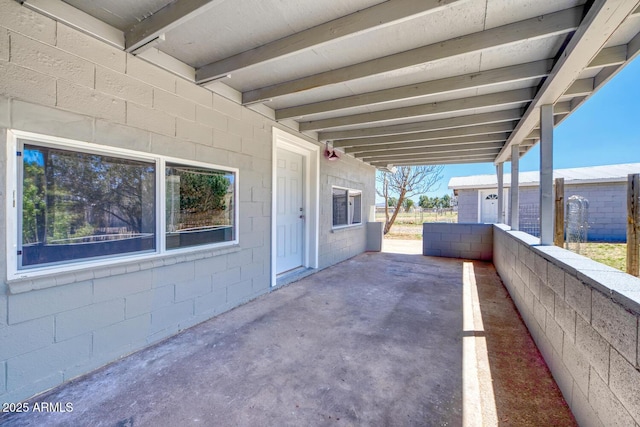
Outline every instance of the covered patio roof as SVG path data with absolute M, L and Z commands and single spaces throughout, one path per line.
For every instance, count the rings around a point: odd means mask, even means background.
M 569 115 L 640 52 L 640 0 L 385 0 L 327 0 L 235 1 L 227 0 L 105 0 L 97 2 L 78 0 L 24 0 L 24 5 L 42 12 L 275 119 L 322 142 L 326 142 L 375 166 L 488 162 L 501 163 L 510 159 L 515 144 L 523 154 L 539 140 L 540 106 L 553 104 L 556 125 Z

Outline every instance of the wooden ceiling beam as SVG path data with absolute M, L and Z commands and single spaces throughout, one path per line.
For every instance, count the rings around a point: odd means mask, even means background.
M 515 126 L 514 122 L 504 122 L 486 125 L 473 126 L 462 128 L 448 129 L 439 131 L 423 132 L 367 138 L 335 140 L 332 144 L 334 148 L 346 148 L 345 152 L 350 152 L 348 148 L 364 148 L 368 147 L 375 148 L 379 146 L 388 146 L 416 141 L 428 141 L 435 140 L 439 143 L 444 143 L 450 139 L 480 135 L 487 135 L 512 131 Z
M 591 94 L 594 90 L 594 78 L 587 78 L 574 81 L 568 89 L 564 93 L 562 96 L 569 96 L 573 97 L 578 96 L 587 96 Z
M 515 120 L 519 120 L 522 114 L 522 109 L 519 108 L 495 112 L 466 115 L 451 118 L 417 122 L 413 123 L 348 130 L 320 132 L 317 136 L 321 142 L 340 139 L 365 138 L 376 136 L 393 135 L 425 131 L 430 131 L 461 128 L 478 125 L 505 122 L 510 122 Z
M 353 147 L 345 149 L 345 152 L 356 156 L 360 156 L 364 153 L 375 153 L 380 152 L 385 153 L 400 150 L 423 148 L 454 147 L 461 145 L 474 145 L 480 143 L 491 143 L 500 142 L 504 143 L 508 136 L 507 132 L 488 135 L 477 135 L 466 137 L 444 139 L 424 141 L 418 141 L 403 143 Z
M 356 154 L 356 157 L 366 161 L 370 161 L 375 158 L 382 158 L 414 156 L 428 155 L 449 154 L 458 150 L 470 153 L 483 152 L 489 152 L 497 154 L 504 143 L 504 141 L 500 142 L 497 142 L 459 145 L 419 148 L 402 150 L 389 150 L 386 152 L 369 152 Z
M 125 37 L 122 31 L 62 1 L 56 0 L 21 0 L 20 3 L 27 8 L 49 17 L 55 20 L 78 30 L 119 49 L 124 49 L 125 45 Z
M 248 91 L 243 94 L 243 104 L 262 102 L 291 94 L 298 93 L 324 86 L 341 83 L 444 59 L 516 43 L 521 41 L 569 33 L 579 27 L 583 13 L 583 7 L 580 6 L 510 24 L 462 36 L 380 58 L 312 75 L 298 79 Z
M 295 118 L 344 109 L 382 103 L 446 93 L 469 89 L 486 87 L 524 80 L 539 78 L 547 76 L 553 66 L 553 61 L 549 59 L 490 70 L 472 73 L 393 88 L 319 102 L 315 103 L 276 110 L 276 120 Z
M 624 63 L 627 59 L 627 44 L 623 45 L 615 46 L 603 49 L 588 63 L 587 69 L 604 67 L 614 65 L 619 65 Z
M 271 42 L 218 61 L 215 61 L 196 69 L 196 82 L 201 85 L 229 74 L 303 51 L 346 37 L 361 34 L 365 32 L 382 28 L 439 11 L 453 3 L 461 3 L 468 0 L 396 0 L 384 2 Z
M 488 156 L 485 158 L 461 159 L 431 160 L 430 161 L 418 159 L 413 161 L 399 162 L 395 164 L 383 161 L 381 162 L 369 162 L 371 165 L 381 169 L 387 169 L 388 167 L 399 166 L 410 166 L 433 165 L 463 164 L 480 163 L 488 163 L 493 162 L 494 156 Z
M 398 119 L 415 118 L 454 112 L 460 112 L 496 106 L 506 106 L 525 103 L 531 101 L 535 95 L 534 87 L 514 90 L 445 101 L 373 112 L 299 123 L 300 131 L 323 130 L 336 127 L 387 121 Z
M 157 39 L 169 31 L 202 14 L 226 0 L 190 0 L 188 1 L 173 1 L 125 31 L 125 50 L 130 53 Z
M 495 150 L 483 151 L 470 151 L 466 150 L 452 151 L 448 153 L 441 153 L 422 155 L 401 156 L 377 157 L 369 159 L 365 158 L 361 158 L 361 160 L 368 163 L 371 162 L 378 162 L 386 164 L 392 164 L 397 165 L 403 162 L 421 162 L 425 161 L 432 162 L 444 160 L 455 160 L 485 158 L 490 158 L 495 159 L 495 156 L 499 153 L 500 149 L 493 149 Z

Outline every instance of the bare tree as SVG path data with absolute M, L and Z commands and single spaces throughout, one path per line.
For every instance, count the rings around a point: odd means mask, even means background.
M 440 181 L 443 177 L 442 172 L 445 166 L 435 166 L 398 166 L 395 173 L 385 172 L 379 172 L 376 179 L 377 183 L 376 190 L 379 196 L 383 197 L 385 201 L 385 219 L 384 234 L 388 233 L 395 221 L 405 199 L 416 195 L 425 193 L 437 189 Z M 389 200 L 392 196 L 397 198 L 393 213 L 390 217 L 389 212 Z

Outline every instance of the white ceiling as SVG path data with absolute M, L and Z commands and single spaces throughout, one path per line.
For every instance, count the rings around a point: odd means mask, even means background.
M 463 161 L 509 161 L 512 144 L 520 144 L 523 153 L 536 142 L 541 104 L 556 103 L 557 123 L 579 106 L 640 52 L 640 0 L 520 0 L 188 0 L 93 0 L 25 0 L 24 4 L 80 28 L 208 88 L 233 98 L 323 141 L 328 141 L 373 165 L 457 163 Z M 92 19 L 101 21 L 111 38 L 101 35 L 94 25 L 87 25 Z M 509 125 L 498 134 L 490 133 L 494 122 Z M 420 139 L 408 142 L 407 133 L 419 132 Z M 435 141 L 446 148 L 447 153 L 432 148 Z M 379 140 L 396 151 L 380 150 Z M 78 20 L 79 12 L 93 18 Z

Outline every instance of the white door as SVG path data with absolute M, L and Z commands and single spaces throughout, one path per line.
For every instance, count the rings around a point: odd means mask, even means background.
M 304 156 L 278 147 L 277 152 L 277 182 L 276 195 L 277 199 L 276 220 L 276 235 L 277 244 L 276 273 L 279 274 L 294 269 L 303 265 L 304 255 L 304 182 L 303 178 Z
M 498 223 L 498 198 L 497 191 L 487 191 L 485 192 L 481 192 L 481 223 Z

